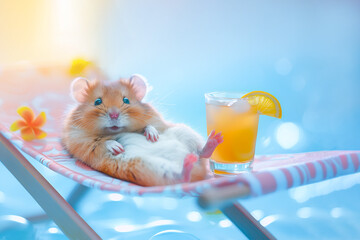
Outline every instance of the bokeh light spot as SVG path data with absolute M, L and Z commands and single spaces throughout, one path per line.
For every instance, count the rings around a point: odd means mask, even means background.
M 196 222 L 200 221 L 202 218 L 201 214 L 199 212 L 195 211 L 192 211 L 188 213 L 187 216 L 186 216 L 189 221 Z
M 124 196 L 121 194 L 116 193 L 112 193 L 108 195 L 109 200 L 114 201 L 119 201 L 123 200 Z
M 219 223 L 219 226 L 223 228 L 229 227 L 233 224 L 232 223 L 230 220 L 226 219 L 223 220 L 222 219 Z
M 278 143 L 281 147 L 285 149 L 289 149 L 293 147 L 299 142 L 300 136 L 300 131 L 299 127 L 295 124 L 291 122 L 285 122 L 287 123 L 283 123 L 277 128 L 276 133 L 276 138 Z
M 59 233 L 59 229 L 54 227 L 52 227 L 48 229 L 48 232 L 54 234 Z
M 336 207 L 337 208 L 333 208 L 330 213 L 333 218 L 338 218 L 342 216 L 343 215 L 343 211 L 342 208 Z
M 312 213 L 312 209 L 309 207 L 302 207 L 304 208 L 300 208 L 297 212 L 297 216 L 300 218 L 305 218 L 303 219 L 311 217 Z

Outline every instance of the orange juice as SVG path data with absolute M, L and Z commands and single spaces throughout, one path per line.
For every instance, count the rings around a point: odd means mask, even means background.
M 256 139 L 257 135 L 259 116 L 254 106 L 249 105 L 246 99 L 233 100 L 236 102 L 231 105 L 231 99 L 227 99 L 226 101 L 218 103 L 207 102 L 206 107 L 207 131 L 209 135 L 212 130 L 216 132 L 221 132 L 223 136 L 224 142 L 217 146 L 211 158 L 214 162 L 227 164 L 236 163 L 247 163 L 252 161 L 254 157 Z

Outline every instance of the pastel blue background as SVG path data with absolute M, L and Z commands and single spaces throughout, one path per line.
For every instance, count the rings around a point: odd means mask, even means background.
M 360 100 L 358 96 L 360 88 L 360 23 L 359 4 L 355 1 L 193 1 L 188 0 L 176 1 L 134 1 L 114 1 L 104 15 L 101 35 L 99 37 L 99 63 L 114 79 L 120 76 L 128 76 L 133 73 L 139 73 L 147 77 L 154 89 L 149 96 L 168 119 L 189 124 L 206 136 L 204 93 L 214 91 L 245 91 L 262 90 L 273 94 L 281 103 L 284 117 L 280 120 L 261 116 L 256 154 L 341 149 L 359 149 L 360 145 L 358 124 L 360 119 Z M 294 146 L 283 149 L 276 140 L 277 127 L 284 122 L 293 122 L 299 128 L 299 137 Z M 282 138 L 292 138 L 292 132 Z
M 263 1 L 207 0 L 101 1 L 80 1 L 76 3 L 65 1 L 50 1 L 57 9 L 61 5 L 61 13 L 80 13 L 76 18 L 62 19 L 74 21 L 72 32 L 91 33 L 89 38 L 81 41 L 82 45 L 93 44 L 95 50 L 87 53 L 114 79 L 137 73 L 145 75 L 154 88 L 148 97 L 170 121 L 186 123 L 206 137 L 204 93 L 214 91 L 266 91 L 276 96 L 282 106 L 284 116 L 281 120 L 264 116 L 260 120 L 256 154 L 267 154 L 327 150 L 360 150 L 360 99 L 358 95 L 360 88 L 360 23 L 359 2 L 354 0 L 287 1 L 283 0 Z M 360 174 L 349 176 L 276 193 L 242 202 L 249 211 L 279 239 L 351 239 L 360 235 L 359 192 Z M 158 196 L 144 198 L 118 195 L 91 190 L 76 210 L 105 239 L 146 239 L 163 230 L 180 230 L 202 239 L 242 239 L 246 238 L 221 214 L 209 213 L 200 209 L 193 198 L 175 199 Z M 10 173 L 0 163 L 0 239 L 67 239 L 52 221 L 32 224 L 17 218 L 9 220 L 8 215 L 27 217 L 38 213 L 42 210 Z M 49 170 L 34 160 L 29 161 L 47 178 L 64 197 L 68 196 L 75 183 Z M 96 12 L 96 21 L 92 20 L 85 29 L 76 29 L 88 18 L 81 18 L 83 12 Z M 60 50 L 78 54 L 79 45 Z M 36 32 L 47 37 L 47 32 Z M 58 32 L 67 33 L 65 28 Z M 173 236 L 167 239 L 177 239 Z

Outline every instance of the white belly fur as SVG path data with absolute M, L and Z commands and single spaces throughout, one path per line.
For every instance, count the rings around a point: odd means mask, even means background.
M 145 161 L 149 161 L 153 163 L 157 162 L 161 165 L 164 163 L 171 163 L 171 168 L 177 172 L 182 170 L 184 160 L 187 154 L 192 153 L 196 153 L 198 147 L 201 143 L 201 139 L 194 131 L 187 127 L 182 125 L 170 128 L 160 135 L 157 142 L 152 142 L 147 140 L 144 135 L 137 133 L 122 133 L 118 135 L 117 140 L 124 148 L 125 152 L 121 154 L 121 158 L 126 161 L 126 159 L 138 158 L 139 157 Z M 169 164 L 165 164 L 169 167 Z

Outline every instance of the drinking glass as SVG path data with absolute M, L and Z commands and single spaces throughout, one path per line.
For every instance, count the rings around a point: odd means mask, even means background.
M 217 146 L 210 160 L 210 166 L 212 171 L 216 174 L 237 174 L 242 172 L 251 170 L 251 163 L 253 162 L 258 128 L 259 115 L 255 106 L 249 104 L 246 98 L 240 98 L 246 93 L 213 92 L 205 94 L 207 130 L 208 134 L 214 129 L 216 133 L 221 132 L 223 136 L 224 142 Z

